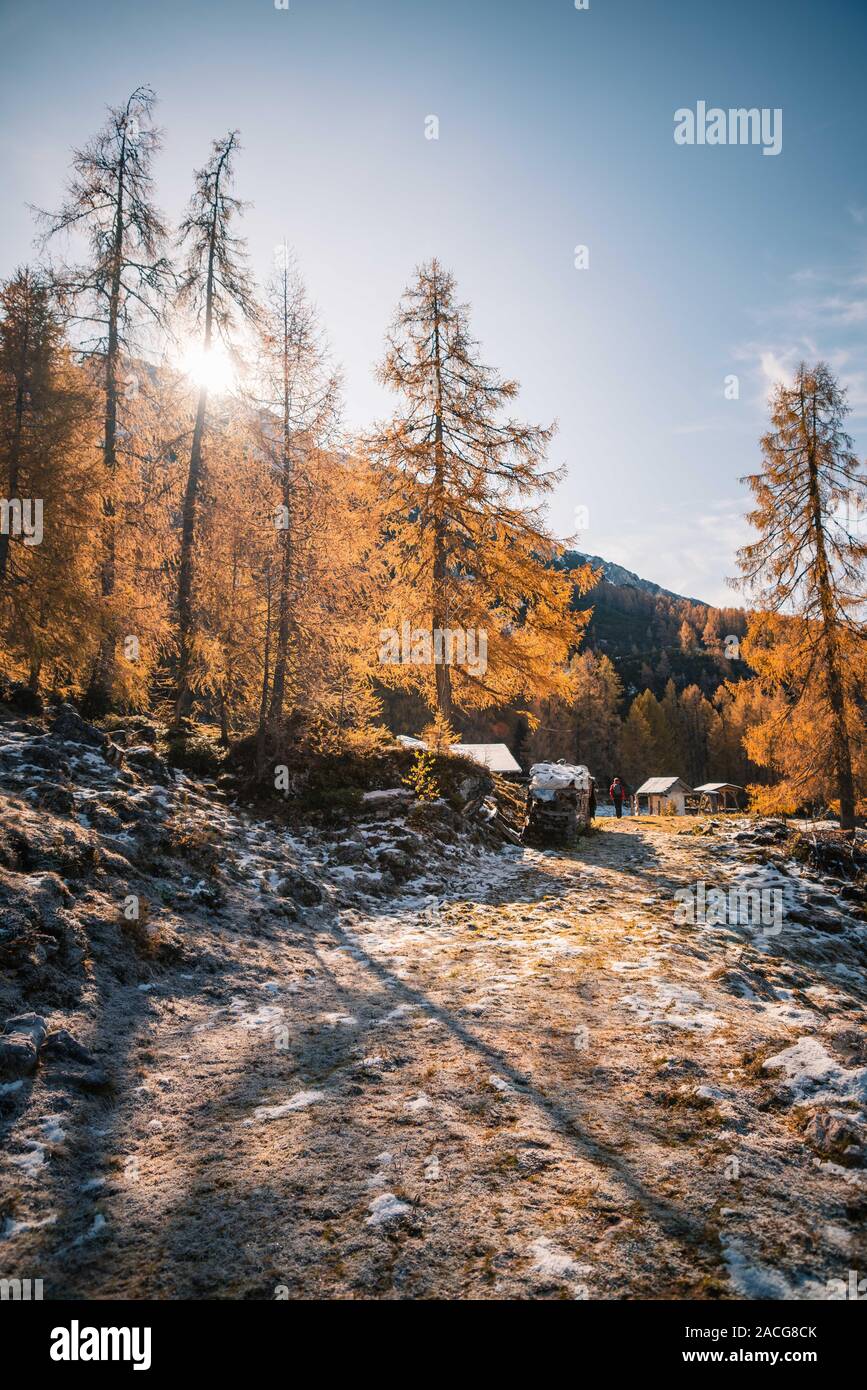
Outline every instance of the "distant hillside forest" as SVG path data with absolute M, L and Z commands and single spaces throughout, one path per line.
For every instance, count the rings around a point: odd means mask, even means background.
M 740 660 L 740 642 L 747 632 L 747 615 L 741 607 L 715 608 L 694 600 L 610 582 L 604 578 L 579 601 L 592 605 L 592 615 L 585 630 L 583 646 L 612 660 L 629 698 L 648 688 L 660 697 L 670 676 L 678 689 L 694 683 L 707 695 L 713 694 L 722 680 L 737 680 L 749 674 L 746 664 Z
M 767 770 L 752 763 L 743 749 L 744 728 L 756 716 L 750 698 L 736 687 L 754 674 L 740 656 L 740 643 L 747 630 L 747 613 L 736 607 L 720 609 L 667 592 L 649 583 L 642 587 L 603 579 L 574 598 L 575 607 L 592 608 L 580 651 L 570 663 L 576 693 L 571 701 L 555 699 L 530 701 L 522 711 L 514 707 L 465 717 L 455 722 L 466 741 L 505 741 L 523 764 L 552 757 L 585 763 L 605 787 L 617 773 L 634 787 L 650 775 L 677 774 L 694 786 L 710 780 L 733 781 L 740 785 L 768 780 Z M 382 691 L 391 725 L 399 732 L 416 733 L 429 716 L 422 703 L 410 696 Z M 565 551 L 556 567 L 569 572 L 571 554 Z

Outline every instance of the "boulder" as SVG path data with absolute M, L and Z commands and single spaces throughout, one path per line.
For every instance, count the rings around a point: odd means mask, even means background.
M 30 1037 L 37 1049 L 41 1047 L 46 1036 L 48 1027 L 45 1019 L 41 1015 L 31 1012 L 12 1017 L 6 1020 L 4 1032 L 7 1035 L 20 1035 Z
M 65 1028 L 60 1028 L 47 1034 L 42 1045 L 42 1055 L 51 1058 L 60 1058 L 80 1062 L 88 1066 L 95 1066 L 96 1062 L 91 1053 Z
M 833 1160 L 841 1161 L 845 1164 L 859 1161 L 863 1155 L 861 1144 L 862 1135 L 856 1125 L 843 1115 L 819 1109 L 809 1119 L 804 1128 L 804 1137 L 819 1154 Z
M 819 907 L 813 908 L 796 906 L 788 909 L 786 914 L 788 918 L 802 925 L 827 934 L 841 934 L 844 930 L 844 924 L 839 915 L 828 912 Z
M 140 745 L 125 751 L 125 759 L 127 766 L 146 780 L 165 786 L 170 785 L 172 781 L 172 776 L 168 764 L 150 747 L 146 745 Z
M 291 869 L 279 881 L 275 890 L 277 895 L 283 898 L 289 898 L 302 906 L 313 906 L 321 903 L 323 897 L 322 890 L 316 882 L 302 873 L 298 870 Z
M 50 814 L 30 808 L 24 809 L 8 804 L 0 808 L 0 865 L 29 875 L 38 870 L 51 870 L 72 879 L 80 878 L 92 873 L 99 863 L 99 843 L 94 833 L 85 830 L 74 821 L 58 821 Z
M 414 870 L 413 861 L 409 855 L 398 849 L 392 848 L 385 848 L 378 854 L 377 861 L 378 867 L 389 872 L 397 883 L 401 883 L 412 877 Z
M 16 915 L 0 910 L 0 969 L 12 971 L 44 966 L 50 957 L 59 951 L 58 941 L 48 934 L 40 932 L 27 923 L 20 914 Z
M 189 891 L 188 896 L 190 901 L 210 909 L 218 909 L 226 902 L 226 894 L 223 886 L 216 878 L 202 879 Z
M 0 1037 L 0 1076 L 16 1078 L 32 1074 L 36 1070 L 38 1055 L 36 1046 L 32 1038 L 25 1034 L 15 1034 Z
M 111 1089 L 112 1083 L 110 1076 L 103 1068 L 95 1066 L 81 1070 L 75 1069 L 66 1071 L 57 1075 L 56 1079 L 62 1083 L 75 1086 L 89 1093 L 103 1093 Z
M 44 783 L 38 788 L 35 799 L 38 806 L 64 816 L 72 816 L 75 811 L 75 804 L 72 789 L 68 786 L 61 783 Z
M 391 788 L 364 792 L 362 798 L 362 804 L 365 810 L 376 812 L 394 813 L 406 808 L 414 800 L 414 794 L 409 788 Z
M 17 772 L 21 765 L 49 769 L 56 773 L 61 771 L 68 775 L 69 764 L 60 757 L 56 741 L 42 734 L 30 739 L 6 745 L 0 749 L 0 763 L 3 767 L 4 774 Z
M 768 820 L 760 823 L 760 827 L 761 831 L 771 834 L 778 839 L 784 839 L 788 837 L 789 829 L 785 822 L 778 820 Z
M 480 771 L 478 775 L 468 775 L 459 783 L 458 794 L 462 803 L 466 804 L 490 793 L 492 789 L 492 780 L 489 773 Z
M 364 842 L 355 840 L 348 840 L 340 844 L 336 845 L 332 852 L 332 857 L 335 863 L 343 865 L 361 864 L 365 859 L 365 847 Z
M 41 696 L 27 685 L 19 683 L 13 683 L 3 694 L 3 701 L 10 708 L 22 714 L 37 716 L 43 713 L 44 704 Z
M 411 808 L 409 818 L 411 825 L 425 836 L 431 836 L 444 843 L 454 843 L 465 826 L 461 817 L 443 798 L 430 801 L 416 801 Z
M 0 868 L 0 967 L 17 970 L 43 966 L 51 957 L 58 956 L 65 968 L 80 963 L 87 953 L 88 945 L 87 939 L 74 914 L 64 907 L 73 898 L 64 881 L 55 873 L 11 874 Z
M 66 742 L 80 744 L 103 751 L 110 741 L 105 733 L 83 719 L 72 705 L 65 703 L 60 706 L 53 723 L 53 734 Z

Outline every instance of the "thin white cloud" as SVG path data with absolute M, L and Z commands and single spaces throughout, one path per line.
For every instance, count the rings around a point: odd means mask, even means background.
M 774 388 L 779 382 L 790 386 L 793 376 L 792 368 L 775 352 L 771 350 L 765 350 L 760 353 L 760 365 L 763 376 L 769 388 Z
M 687 506 L 657 512 L 650 523 L 627 517 L 623 519 L 616 532 L 603 532 L 594 528 L 582 537 L 579 549 L 602 556 L 674 592 L 720 606 L 738 606 L 743 600 L 725 583 L 725 577 L 737 574 L 736 552 L 751 536 L 745 517 L 749 502 L 745 491 L 742 496 L 723 500 L 710 506 L 694 510 Z
M 765 332 L 735 348 L 735 359 L 749 364 L 754 405 L 764 404 L 777 381 L 790 382 L 800 360 L 826 360 L 839 377 L 848 394 L 853 426 L 867 411 L 867 376 L 864 369 L 862 331 L 867 319 L 867 296 L 863 295 L 867 279 L 864 263 L 867 258 L 867 244 L 861 240 L 847 266 L 805 266 L 788 275 L 789 284 L 799 286 L 799 290 L 781 298 L 776 304 L 752 309 L 752 318 Z M 856 223 L 867 222 L 867 209 L 853 206 L 848 209 Z

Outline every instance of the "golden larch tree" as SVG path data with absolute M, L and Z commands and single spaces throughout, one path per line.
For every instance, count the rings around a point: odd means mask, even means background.
M 574 587 L 590 586 L 590 570 L 562 574 L 551 565 L 558 548 L 545 524 L 537 498 L 551 490 L 560 475 L 542 467 L 554 427 L 521 423 L 506 412 L 519 387 L 484 364 L 470 332 L 468 306 L 458 303 L 454 278 L 435 260 L 421 266 L 402 298 L 389 333 L 379 378 L 402 398 L 402 408 L 364 441 L 371 458 L 380 471 L 384 547 L 393 582 L 383 625 L 381 680 L 386 684 L 418 689 L 450 724 L 454 709 L 479 709 L 508 703 L 511 699 L 569 692 L 568 660 L 587 618 L 573 608 Z
M 856 775 L 863 777 L 866 655 L 864 618 L 866 543 L 858 530 L 867 512 L 867 481 L 843 425 L 848 411 L 845 395 L 825 362 L 812 367 L 801 363 L 791 385 L 778 384 L 771 405 L 771 428 L 762 438 L 763 469 L 745 479 L 756 501 L 747 518 L 760 536 L 738 553 L 742 585 L 756 604 L 742 649 L 760 690 L 775 699 L 778 712 L 747 733 L 747 749 L 752 759 L 781 773 L 780 805 L 795 807 L 822 796 L 838 800 L 841 826 L 850 829 L 856 820 Z

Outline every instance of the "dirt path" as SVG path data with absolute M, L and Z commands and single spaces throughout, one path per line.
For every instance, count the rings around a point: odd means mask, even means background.
M 803 1133 L 810 1116 L 836 1114 L 856 1126 L 865 1101 L 863 972 L 843 940 L 795 926 L 768 940 L 736 927 L 676 926 L 673 893 L 698 879 L 723 884 L 745 869 L 738 844 L 627 821 L 607 824 L 572 856 L 521 851 L 483 857 L 476 877 L 446 898 L 313 913 L 251 954 L 240 922 L 223 932 L 233 970 L 166 973 L 151 987 L 131 986 L 107 999 L 103 1028 L 114 1040 L 117 1100 L 52 1118 L 65 1137 L 53 1150 L 49 1175 L 28 1192 L 10 1248 L 20 1273 L 42 1274 L 55 1294 L 95 1297 L 796 1297 L 827 1297 L 827 1282 L 866 1267 L 864 1170 L 822 1155 Z M 773 1062 L 802 1038 L 811 1040 L 805 1055 Z

